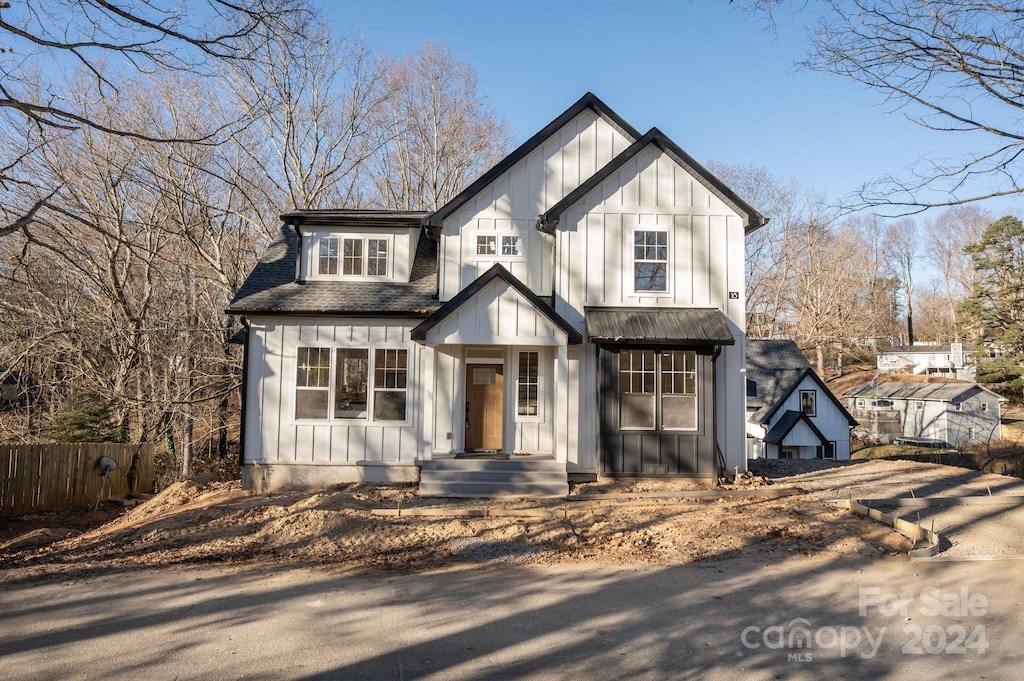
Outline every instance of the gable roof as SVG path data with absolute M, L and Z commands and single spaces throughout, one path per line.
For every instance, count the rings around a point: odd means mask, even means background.
M 805 378 L 810 377 L 818 386 L 821 392 L 843 415 L 851 425 L 857 425 L 857 421 L 818 376 L 794 341 L 774 339 L 769 340 L 747 339 L 747 379 L 756 382 L 757 396 L 747 398 L 747 404 L 758 407 L 747 420 L 757 423 L 768 423 Z
M 976 383 L 929 383 L 907 382 L 882 382 L 873 386 L 869 383 L 865 383 L 846 393 L 847 397 L 865 397 L 891 399 L 949 402 L 953 403 L 962 402 L 978 394 L 985 392 L 1003 401 L 1002 397 Z
M 727 186 L 655 127 L 638 139 L 634 143 L 543 214 L 538 221 L 538 227 L 544 232 L 553 233 L 563 213 L 589 192 L 598 186 L 614 172 L 649 145 L 654 144 L 722 201 L 745 219 L 745 232 L 749 234 L 767 223 L 767 219 L 738 196 Z
M 782 444 L 785 438 L 792 430 L 798 422 L 802 421 L 806 423 L 824 447 L 828 441 L 827 439 L 806 414 L 800 411 L 792 410 L 787 410 L 780 419 L 764 437 L 764 442 L 771 444 Z
M 299 238 L 295 229 L 290 223 L 283 223 L 279 239 L 270 245 L 229 304 L 226 312 L 230 314 L 281 314 L 304 315 L 316 314 L 370 316 L 427 316 L 441 305 L 436 299 L 437 281 L 437 254 L 434 242 L 421 230 L 409 282 L 383 281 L 309 281 L 299 284 L 296 279 Z
M 583 97 L 476 180 L 446 204 L 423 219 L 424 224 L 431 227 L 440 227 L 444 220 L 527 155 L 542 144 L 584 110 L 589 108 L 630 141 L 635 141 L 641 137 L 640 133 L 591 92 L 587 92 Z
M 568 344 L 582 344 L 582 335 L 550 306 L 504 267 L 500 263 L 496 263 L 483 274 L 443 305 L 411 331 L 410 338 L 415 341 L 426 342 L 427 332 L 454 312 L 496 278 L 500 279 L 524 298 L 530 302 L 532 306 L 558 328 L 566 333 Z

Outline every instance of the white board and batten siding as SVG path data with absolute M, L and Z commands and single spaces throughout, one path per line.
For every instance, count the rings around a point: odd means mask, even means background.
M 251 317 L 249 372 L 245 441 L 245 461 L 267 464 L 352 465 L 371 463 L 411 465 L 429 451 L 422 433 L 431 434 L 427 424 L 420 422 L 424 411 L 420 405 L 423 400 L 431 401 L 431 396 L 422 389 L 425 377 L 433 374 L 433 350 L 410 341 L 410 333 L 418 320 L 362 319 L 313 320 Z M 299 347 L 365 348 L 371 352 L 381 348 L 409 350 L 407 422 L 399 423 L 347 420 L 341 421 L 295 419 L 295 400 L 298 351 Z M 373 390 L 373 379 L 370 375 L 369 389 Z
M 584 308 L 589 305 L 701 307 L 717 308 L 723 312 L 737 344 L 724 347 L 717 363 L 717 402 L 719 442 L 729 468 L 746 466 L 745 420 L 744 341 L 744 219 L 653 143 L 633 157 L 565 212 L 556 231 L 556 311 L 581 331 L 585 331 Z M 633 291 L 633 240 L 636 229 L 665 230 L 668 238 L 669 262 L 667 291 L 658 293 Z M 596 449 L 596 426 L 582 420 L 579 445 L 590 451 Z M 596 390 L 593 366 L 582 369 L 586 390 Z M 594 352 L 588 347 L 583 352 L 593 365 Z
M 500 262 L 537 295 L 549 295 L 552 287 L 552 254 L 554 238 L 536 230 L 537 217 L 577 187 L 629 146 L 630 141 L 591 109 L 585 109 L 548 140 L 525 156 L 446 220 L 442 231 L 440 251 L 440 301 L 448 301 L 496 262 Z M 476 255 L 477 235 L 518 235 L 523 241 L 525 256 L 518 258 Z
M 770 430 L 787 411 L 801 411 L 801 391 L 812 391 L 816 392 L 815 403 L 815 416 L 809 417 L 826 439 L 836 443 L 836 459 L 847 461 L 850 457 L 850 424 L 846 417 L 822 391 L 818 383 L 809 377 L 805 377 L 779 408 L 766 429 Z M 821 442 L 805 423 L 799 422 L 785 439 L 784 446 L 801 446 L 816 447 Z

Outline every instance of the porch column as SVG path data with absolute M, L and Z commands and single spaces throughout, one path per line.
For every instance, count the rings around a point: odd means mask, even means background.
M 567 461 L 569 430 L 572 426 L 569 419 L 571 397 L 569 393 L 568 378 L 568 349 L 566 344 L 557 345 L 555 364 L 555 412 L 557 416 L 553 423 L 555 442 L 555 460 L 563 463 Z

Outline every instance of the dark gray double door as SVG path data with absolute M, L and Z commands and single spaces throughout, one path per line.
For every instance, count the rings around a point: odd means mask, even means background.
M 598 348 L 599 412 L 599 442 L 602 475 L 715 477 L 714 419 L 714 347 L 613 346 L 607 345 Z

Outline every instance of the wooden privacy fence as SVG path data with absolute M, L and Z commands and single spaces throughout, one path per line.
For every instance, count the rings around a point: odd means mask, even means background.
M 86 444 L 0 445 L 0 516 L 12 516 L 35 511 L 53 510 L 94 504 L 100 491 L 103 476 L 99 464 L 100 458 L 106 456 L 117 462 L 117 469 L 109 473 L 103 492 L 103 499 L 124 498 L 136 492 L 148 493 L 153 491 L 155 443 L 132 444 L 86 443 Z

